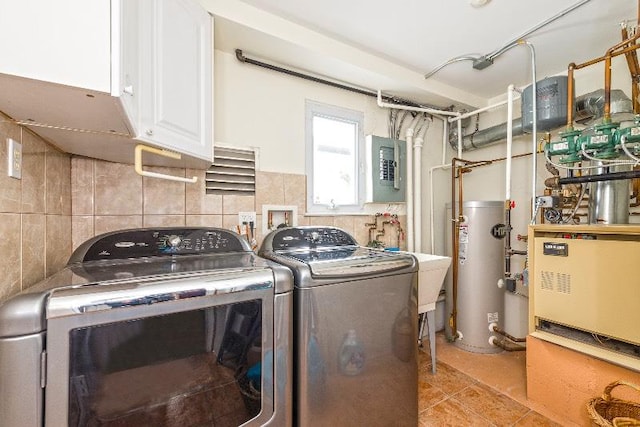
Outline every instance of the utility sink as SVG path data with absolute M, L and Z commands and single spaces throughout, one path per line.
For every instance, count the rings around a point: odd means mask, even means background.
M 436 306 L 436 302 L 443 285 L 445 276 L 451 264 L 451 257 L 410 252 L 417 260 L 419 265 L 418 278 L 418 313 L 424 313 L 430 311 L 435 310 Z
M 435 316 L 436 302 L 444 282 L 444 279 L 451 263 L 451 257 L 441 256 L 421 253 L 409 252 L 418 260 L 418 312 L 421 316 L 418 341 L 421 347 L 425 324 L 428 324 L 428 331 L 432 364 L 432 373 L 436 374 L 435 325 Z

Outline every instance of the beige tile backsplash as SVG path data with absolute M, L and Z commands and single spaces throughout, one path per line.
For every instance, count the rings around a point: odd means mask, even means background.
M 89 159 L 81 159 L 81 161 L 88 162 L 94 162 L 94 188 L 95 194 L 79 193 L 75 193 L 79 198 L 92 197 L 96 201 L 93 210 L 93 214 L 98 215 L 142 215 L 143 211 L 143 180 L 141 176 L 136 173 L 132 165 L 114 163 L 103 161 L 96 161 Z M 90 203 L 86 201 L 77 202 L 81 204 Z
M 0 233 L 3 237 L 0 241 L 0 298 L 16 293 L 40 281 L 47 275 L 60 269 L 66 262 L 71 252 L 72 231 L 71 226 L 71 158 L 48 144 L 36 135 L 18 125 L 0 113 Z M 7 138 L 11 138 L 22 144 L 23 151 L 22 166 L 22 179 L 7 177 Z
M 41 142 L 38 137 L 28 132 L 24 132 L 22 140 L 23 148 L 22 200 L 22 212 L 40 213 L 44 215 L 45 211 L 46 177 L 45 173 L 46 169 L 46 155 L 47 149 L 46 145 Z
M 59 151 L 29 131 L 0 115 L 0 228 L 3 238 L 0 242 L 0 272 L 0 298 L 19 292 L 62 268 L 75 248 L 93 236 L 119 229 L 168 226 L 204 226 L 221 227 L 236 230 L 238 212 L 253 211 L 257 212 L 256 235 L 259 243 L 264 236 L 262 229 L 262 205 L 286 205 L 298 207 L 298 225 L 335 225 L 350 233 L 362 244 L 368 243 L 368 229 L 364 224 L 374 221 L 374 216 L 305 216 L 306 190 L 306 176 L 268 172 L 256 172 L 256 196 L 231 196 L 206 195 L 204 189 L 204 171 L 186 169 L 148 168 L 153 171 L 179 176 L 198 176 L 197 184 L 190 184 L 140 177 L 131 165 L 114 163 L 69 155 Z M 6 172 L 6 141 L 9 137 L 23 143 L 23 171 L 21 180 L 9 178 Z M 387 245 L 395 246 L 395 232 L 387 231 Z
M 366 224 L 374 221 L 374 216 L 305 216 L 306 192 L 306 176 L 300 175 L 257 171 L 256 176 L 256 196 L 224 195 L 206 195 L 204 188 L 204 171 L 164 168 L 148 168 L 152 171 L 177 176 L 198 176 L 198 183 L 190 184 L 140 177 L 132 172 L 132 166 L 78 157 L 72 159 L 73 170 L 72 174 L 73 180 L 72 191 L 74 208 L 83 209 L 77 213 L 73 211 L 73 248 L 94 235 L 125 228 L 175 226 L 210 226 L 237 230 L 239 212 L 256 212 L 256 237 L 259 243 L 264 236 L 262 228 L 262 205 L 285 205 L 298 207 L 298 225 L 327 225 L 340 227 L 353 235 L 360 244 L 368 244 L 369 232 Z M 389 226 L 385 226 L 385 235 L 380 238 L 389 246 L 397 246 L 397 233 Z M 95 216 L 86 215 L 92 206 Z

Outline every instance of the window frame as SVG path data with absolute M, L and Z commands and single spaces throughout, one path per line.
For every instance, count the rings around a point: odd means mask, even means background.
M 364 159 L 365 159 L 364 116 L 363 112 L 314 101 L 306 100 L 305 109 L 305 170 L 307 177 L 306 190 L 307 194 L 306 201 L 306 212 L 310 214 L 322 214 L 335 215 L 349 213 L 360 213 L 364 212 L 365 194 Z M 356 164 L 355 169 L 356 204 L 340 205 L 315 204 L 313 198 L 314 171 L 313 122 L 314 117 L 321 117 L 338 121 L 357 124 L 355 147 Z

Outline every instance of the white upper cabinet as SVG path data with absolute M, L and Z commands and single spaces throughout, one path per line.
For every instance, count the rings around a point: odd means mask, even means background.
M 4 2 L 0 18 L 0 60 L 0 110 L 34 130 L 68 152 L 112 161 L 133 162 L 133 148 L 140 140 L 156 147 L 186 154 L 188 158 L 184 165 L 205 166 L 213 157 L 213 18 L 194 0 L 60 0 L 53 2 L 45 0 L 13 0 Z
M 199 4 L 188 0 L 145 0 L 140 3 L 143 11 L 140 21 L 140 75 L 145 77 L 140 79 L 142 95 L 139 106 L 138 137 L 142 140 L 158 144 L 169 141 L 181 147 L 182 152 L 198 157 L 211 157 L 211 116 L 213 39 L 212 30 L 212 18 Z
M 67 0 L 57 1 L 35 0 L 8 0 L 2 2 L 0 14 L 0 72 L 34 79 L 110 93 L 111 57 L 110 10 L 110 0 Z

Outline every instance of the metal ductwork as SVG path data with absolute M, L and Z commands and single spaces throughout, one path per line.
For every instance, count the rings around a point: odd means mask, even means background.
M 507 122 L 481 130 L 463 136 L 462 143 L 462 151 L 468 151 L 484 147 L 493 143 L 506 139 L 507 131 Z M 458 143 L 457 128 L 452 125 L 449 135 L 449 142 L 452 148 L 457 150 Z M 518 136 L 524 133 L 521 117 L 512 121 L 513 131 L 513 136 Z
M 582 124 L 589 125 L 593 124 L 603 117 L 604 113 L 605 97 L 605 92 L 603 88 L 576 98 L 575 105 L 576 108 L 575 121 Z M 623 91 L 619 89 L 611 90 L 611 117 L 613 122 L 619 123 L 625 121 L 633 120 L 633 108 L 632 101 L 627 97 Z
M 604 90 L 600 89 L 577 97 L 574 104 L 576 108 L 576 122 L 586 125 L 591 125 L 603 118 L 604 112 Z M 506 139 L 507 129 L 507 122 L 481 130 L 476 131 L 463 136 L 462 143 L 462 151 L 468 151 L 487 146 Z M 633 120 L 633 107 L 631 101 L 622 90 L 617 89 L 611 91 L 611 113 L 613 122 L 620 122 Z M 513 136 L 518 136 L 525 133 L 521 117 L 512 121 L 513 129 Z M 451 147 L 456 151 L 458 144 L 457 127 L 451 127 L 449 135 L 449 142 Z M 538 123 L 540 127 L 540 119 Z

